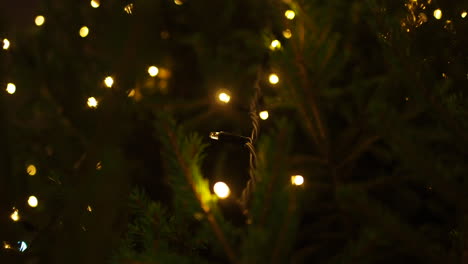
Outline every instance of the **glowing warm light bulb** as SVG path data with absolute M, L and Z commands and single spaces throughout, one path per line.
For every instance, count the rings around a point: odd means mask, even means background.
M 441 19 L 442 15 L 442 13 L 441 9 L 438 9 L 434 10 L 433 14 L 436 19 Z
M 28 199 L 28 205 L 31 207 L 37 207 L 38 205 L 38 199 L 34 196 L 30 196 Z
M 289 10 L 285 11 L 285 17 L 290 20 L 294 19 L 295 15 L 295 12 L 292 10 Z
M 218 100 L 224 103 L 228 103 L 230 100 L 230 95 L 225 92 L 222 92 L 218 94 Z
M 275 39 L 275 40 L 272 41 L 270 45 L 270 49 L 272 50 L 276 50 L 281 48 L 281 43 L 280 41 Z
M 269 116 L 269 115 L 268 111 L 264 110 L 265 111 L 261 111 L 259 114 L 259 117 L 263 120 L 267 120 Z
M 89 204 L 87 207 L 87 211 L 90 212 L 92 212 L 92 208 Z
M 37 170 L 35 166 L 36 165 L 31 164 L 27 166 L 26 171 L 30 176 L 34 176 L 37 172 Z
M 85 26 L 83 26 L 82 28 L 81 26 L 79 33 L 82 38 L 84 38 L 88 36 L 89 32 L 89 28 Z
M 113 86 L 114 82 L 113 78 L 111 76 L 107 76 L 104 80 L 104 82 L 106 86 L 106 87 L 111 88 Z
M 175 4 L 180 6 L 181 5 L 184 3 L 180 0 L 174 0 L 174 2 Z
M 135 89 L 133 89 L 131 90 L 130 91 L 128 94 L 128 97 L 134 97 L 136 93 Z
M 4 250 L 5 249 L 11 249 L 12 248 L 10 244 L 9 244 L 5 241 L 3 241 Z
M 3 41 L 3 49 L 6 50 L 10 47 L 10 41 L 9 40 L 5 38 Z
M 154 77 L 158 75 L 159 71 L 159 69 L 155 66 L 151 66 L 148 68 L 148 72 L 151 77 Z
M 292 33 L 290 29 L 287 29 L 283 31 L 283 35 L 286 39 L 290 39 L 292 37 Z
M 98 8 L 100 5 L 100 1 L 98 0 L 91 0 L 90 5 L 94 8 Z
M 299 175 L 293 175 L 295 176 L 291 176 L 291 183 L 294 185 L 298 186 L 303 184 L 304 183 L 304 179 L 303 176 Z
M 279 78 L 277 74 L 273 73 L 269 75 L 269 82 L 272 84 L 277 84 L 279 82 Z
M 87 105 L 91 108 L 96 108 L 98 104 L 98 101 L 93 97 L 89 97 L 87 101 Z
M 461 17 L 464 18 L 466 17 L 468 13 L 465 11 L 464 11 L 461 13 Z
M 230 194 L 230 190 L 227 184 L 223 182 L 217 182 L 216 184 L 215 182 L 213 189 L 215 193 L 218 197 L 222 199 L 227 198 Z
M 13 208 L 14 211 L 13 212 L 10 216 L 11 219 L 15 222 L 19 221 L 20 217 L 18 209 Z
M 10 94 L 14 94 L 16 90 L 16 88 L 15 84 L 11 83 L 8 83 L 7 86 L 6 91 Z
M 41 26 L 45 23 L 45 19 L 44 16 L 40 15 L 35 18 L 35 23 L 37 26 Z

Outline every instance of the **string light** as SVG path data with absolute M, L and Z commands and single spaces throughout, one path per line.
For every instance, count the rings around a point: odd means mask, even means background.
M 5 38 L 3 41 L 3 49 L 6 50 L 10 47 L 10 41 L 9 40 Z
M 28 204 L 30 207 L 34 207 L 33 208 L 38 206 L 38 199 L 34 196 L 30 196 L 28 199 Z
M 220 92 L 218 95 L 218 100 L 223 103 L 227 103 L 225 104 L 229 103 L 229 102 L 231 98 L 229 94 L 225 92 Z
M 148 68 L 148 72 L 151 77 L 154 77 L 158 75 L 159 71 L 159 69 L 155 66 L 151 66 Z
M 215 182 L 213 189 L 215 193 L 218 197 L 222 199 L 227 198 L 230 194 L 230 189 L 226 183 L 222 182 L 217 182 L 216 184 Z
M 270 49 L 273 50 L 277 50 L 281 48 L 281 43 L 280 41 L 275 39 L 275 40 L 272 41 L 270 45 Z
M 134 97 L 136 93 L 135 89 L 131 89 L 128 95 L 128 97 Z
M 104 81 L 106 87 L 111 88 L 113 86 L 114 82 L 113 78 L 111 76 L 107 76 L 104 80 Z
M 96 165 L 96 170 L 101 170 L 102 169 L 102 165 L 100 160 Z
M 45 19 L 44 16 L 40 15 L 35 18 L 35 23 L 37 26 L 41 26 L 45 23 Z
M 434 10 L 433 14 L 435 18 L 439 20 L 439 18 L 440 20 L 442 16 L 442 12 L 441 9 L 438 9 Z
M 175 4 L 180 6 L 181 5 L 184 3 L 180 0 L 174 0 L 174 2 Z
M 286 13 L 284 14 L 286 18 L 290 20 L 294 19 L 295 15 L 295 12 L 292 10 L 288 10 L 284 12 Z
M 100 1 L 98 0 L 91 0 L 90 5 L 94 8 L 98 8 L 100 5 Z
M 19 246 L 20 244 L 19 250 L 20 252 L 24 252 L 28 247 L 27 243 L 24 241 L 18 241 Z
M 35 166 L 36 165 L 31 164 L 27 166 L 26 171 L 30 176 L 34 176 L 37 172 L 37 170 Z
M 259 117 L 263 120 L 267 120 L 269 116 L 269 115 L 268 111 L 264 110 L 265 111 L 261 111 L 259 114 Z
M 8 83 L 7 86 L 6 91 L 10 94 L 14 94 L 16 90 L 16 88 L 15 84 L 11 83 Z
M 93 97 L 89 97 L 87 101 L 87 105 L 91 108 L 96 108 L 98 104 L 98 101 Z
M 87 207 L 87 211 L 90 212 L 92 212 L 92 208 L 89 204 Z
M 84 38 L 88 36 L 89 32 L 89 28 L 85 26 L 83 26 L 82 28 L 81 26 L 79 33 L 82 38 Z
M 292 33 L 290 29 L 287 29 L 282 32 L 284 37 L 287 39 L 290 39 L 292 37 Z
M 278 83 L 279 82 L 279 78 L 277 74 L 273 73 L 269 75 L 269 82 L 274 85 Z
M 467 16 L 467 13 L 468 12 L 464 11 L 461 13 L 461 17 L 464 18 Z
M 11 219 L 15 222 L 19 221 L 20 217 L 18 209 L 13 208 L 13 212 L 10 216 Z
M 128 14 L 131 14 L 129 15 L 133 14 L 133 7 L 134 7 L 133 3 L 131 3 L 129 4 L 124 7 L 124 11 Z
M 3 245 L 4 249 L 11 249 L 12 248 L 10 244 L 5 241 L 3 241 Z
M 304 179 L 303 176 L 299 175 L 295 175 L 291 176 L 291 183 L 294 185 L 299 186 L 303 184 L 304 183 Z

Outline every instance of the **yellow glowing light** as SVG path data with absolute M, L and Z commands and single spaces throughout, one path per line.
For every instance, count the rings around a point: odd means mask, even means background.
M 102 168 L 102 165 L 100 160 L 96 165 L 96 169 L 99 170 L 103 169 Z
M 113 78 L 111 76 L 107 76 L 104 80 L 104 82 L 106 86 L 106 87 L 111 88 L 113 86 L 114 82 Z
M 41 16 L 37 16 L 35 19 L 35 24 L 38 26 L 42 26 L 44 24 L 45 20 L 44 16 L 40 15 Z
M 81 28 L 79 32 L 80 36 L 83 38 L 87 37 L 89 33 L 89 28 L 85 26 L 81 27 Z
M 287 10 L 284 15 L 285 15 L 286 18 L 290 20 L 294 19 L 295 15 L 295 12 L 292 10 Z
M 174 3 L 177 5 L 181 5 L 184 3 L 180 0 L 174 0 Z
M 7 249 L 11 249 L 12 248 L 10 244 L 9 244 L 5 241 L 3 241 L 4 248 Z
M 292 37 L 292 33 L 290 29 L 287 29 L 283 31 L 283 35 L 286 39 L 290 39 Z
M 26 171 L 30 176 L 34 176 L 37 172 L 37 170 L 35 166 L 36 165 L 31 164 L 27 166 Z
M 272 73 L 272 74 L 269 75 L 269 82 L 272 84 L 277 84 L 279 82 L 279 78 L 277 74 Z
M 222 92 L 218 94 L 218 100 L 224 103 L 228 103 L 229 102 L 231 97 L 230 96 L 230 95 L 225 92 Z
M 94 8 L 98 8 L 100 5 L 100 1 L 98 0 L 91 0 L 90 5 Z
M 134 97 L 136 92 L 135 89 L 134 89 L 130 90 L 130 91 L 128 95 L 128 97 Z
M 272 50 L 276 50 L 281 48 L 281 43 L 280 41 L 275 39 L 275 40 L 272 41 L 270 45 L 270 49 Z
M 133 3 L 131 3 L 129 4 L 124 7 L 124 10 L 126 13 L 131 15 L 133 12 L 133 7 L 134 7 Z
M 98 101 L 93 97 L 89 97 L 87 101 L 87 105 L 91 108 L 96 108 L 98 104 Z
M 291 176 L 291 183 L 294 185 L 298 186 L 303 184 L 304 183 L 304 179 L 303 176 L 299 175 L 293 175 L 295 176 Z
M 87 211 L 90 212 L 92 212 L 92 208 L 89 204 L 87 207 Z
M 442 13 L 441 9 L 438 9 L 434 10 L 433 14 L 436 19 L 441 19 L 442 15 Z
M 38 199 L 34 196 L 30 196 L 28 199 L 28 205 L 31 207 L 37 207 L 38 205 Z
M 465 11 L 464 11 L 461 13 L 461 17 L 464 18 L 466 17 L 468 13 Z
M 3 41 L 3 49 L 6 50 L 10 47 L 10 41 L 9 40 L 5 38 Z
M 6 91 L 10 94 L 14 94 L 16 90 L 16 88 L 15 84 L 11 83 L 8 83 L 7 86 Z
M 269 115 L 268 111 L 264 110 L 265 111 L 261 111 L 259 114 L 259 117 L 263 120 L 267 120 L 269 116 Z
M 159 71 L 159 69 L 155 66 L 151 66 L 148 68 L 148 72 L 150 76 L 154 77 L 158 75 Z
M 19 221 L 20 217 L 18 209 L 13 208 L 14 210 L 12 214 L 10 216 L 11 219 L 16 222 Z
M 218 197 L 222 199 L 227 198 L 230 194 L 230 189 L 226 183 L 222 182 L 217 182 L 216 184 L 215 182 L 213 189 L 215 193 Z

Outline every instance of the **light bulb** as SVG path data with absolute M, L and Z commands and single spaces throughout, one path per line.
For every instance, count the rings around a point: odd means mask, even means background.
M 184 3 L 180 0 L 174 0 L 174 2 L 175 4 L 180 6 L 181 5 Z
M 259 115 L 262 120 L 267 120 L 269 116 L 269 115 L 268 111 L 264 110 L 265 111 L 261 111 L 259 114 Z
M 19 250 L 20 252 L 24 252 L 28 247 L 27 243 L 24 241 L 18 241 L 19 246 L 20 244 Z
M 433 14 L 436 19 L 441 19 L 442 15 L 442 13 L 441 9 L 438 9 L 434 10 Z
M 6 91 L 10 94 L 14 94 L 16 90 L 16 88 L 15 84 L 11 83 L 8 83 L 7 86 Z
M 34 196 L 30 196 L 28 199 L 28 205 L 31 207 L 37 207 L 38 205 L 38 199 Z
M 304 183 L 304 179 L 303 176 L 299 175 L 293 175 L 295 176 L 291 176 L 291 183 L 294 185 L 298 186 L 303 184 Z
M 111 76 L 107 76 L 104 80 L 104 81 L 106 87 L 111 88 L 113 86 L 114 82 L 113 78 Z
M 279 82 L 279 78 L 277 74 L 273 73 L 269 75 L 269 82 L 274 85 L 278 83 Z
M 467 13 L 468 12 L 464 11 L 461 13 L 461 17 L 464 18 L 467 16 Z
M 230 95 L 225 92 L 222 92 L 218 94 L 218 100 L 223 103 L 227 103 L 229 102 L 231 97 L 230 96 Z
M 45 20 L 44 16 L 40 15 L 41 16 L 37 16 L 35 19 L 35 24 L 38 26 L 42 26 L 44 24 Z
M 3 41 L 3 49 L 6 50 L 10 47 L 10 41 L 9 40 L 5 38 Z
M 287 10 L 285 13 L 285 17 L 290 20 L 294 19 L 295 15 L 295 12 L 292 10 Z
M 87 101 L 87 105 L 91 108 L 96 108 L 98 104 L 98 101 L 93 97 L 89 97 Z
M 286 39 L 290 39 L 292 37 L 292 33 L 290 29 L 287 29 L 283 31 L 283 35 Z
M 222 199 L 227 198 L 230 194 L 230 190 L 227 184 L 223 182 L 217 182 L 216 184 L 215 182 L 213 189 L 215 193 L 218 197 Z
M 88 36 L 89 32 L 89 28 L 85 26 L 83 26 L 82 28 L 81 26 L 79 33 L 82 38 L 84 38 Z
M 13 208 L 13 212 L 10 216 L 11 219 L 15 222 L 19 221 L 20 217 L 18 209 Z
M 87 207 L 87 211 L 90 212 L 92 212 L 92 208 L 89 204 Z
M 91 0 L 90 5 L 94 8 L 98 8 L 100 5 L 100 1 L 98 0 Z
M 276 50 L 281 48 L 281 43 L 280 41 L 275 39 L 275 40 L 272 41 L 270 45 L 270 49 L 272 50 Z
M 151 77 L 154 77 L 158 75 L 159 71 L 159 69 L 155 66 L 151 66 L 148 68 L 148 72 Z
M 36 165 L 31 164 L 27 166 L 26 171 L 30 176 L 34 176 L 37 172 L 37 170 L 35 166 Z

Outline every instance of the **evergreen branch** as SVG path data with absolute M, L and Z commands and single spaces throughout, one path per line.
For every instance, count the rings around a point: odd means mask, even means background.
M 285 243 L 286 236 L 288 232 L 288 228 L 291 224 L 291 219 L 296 209 L 296 197 L 294 191 L 290 192 L 290 194 L 291 194 L 288 207 L 286 216 L 279 234 L 278 236 L 276 245 L 274 250 L 273 251 L 271 264 L 276 264 L 280 260 L 281 248 L 284 247 Z
M 364 152 L 374 143 L 381 138 L 379 137 L 381 136 L 373 136 L 364 141 L 351 152 L 337 167 L 337 169 L 341 168 L 348 163 L 354 160 L 355 160 Z

